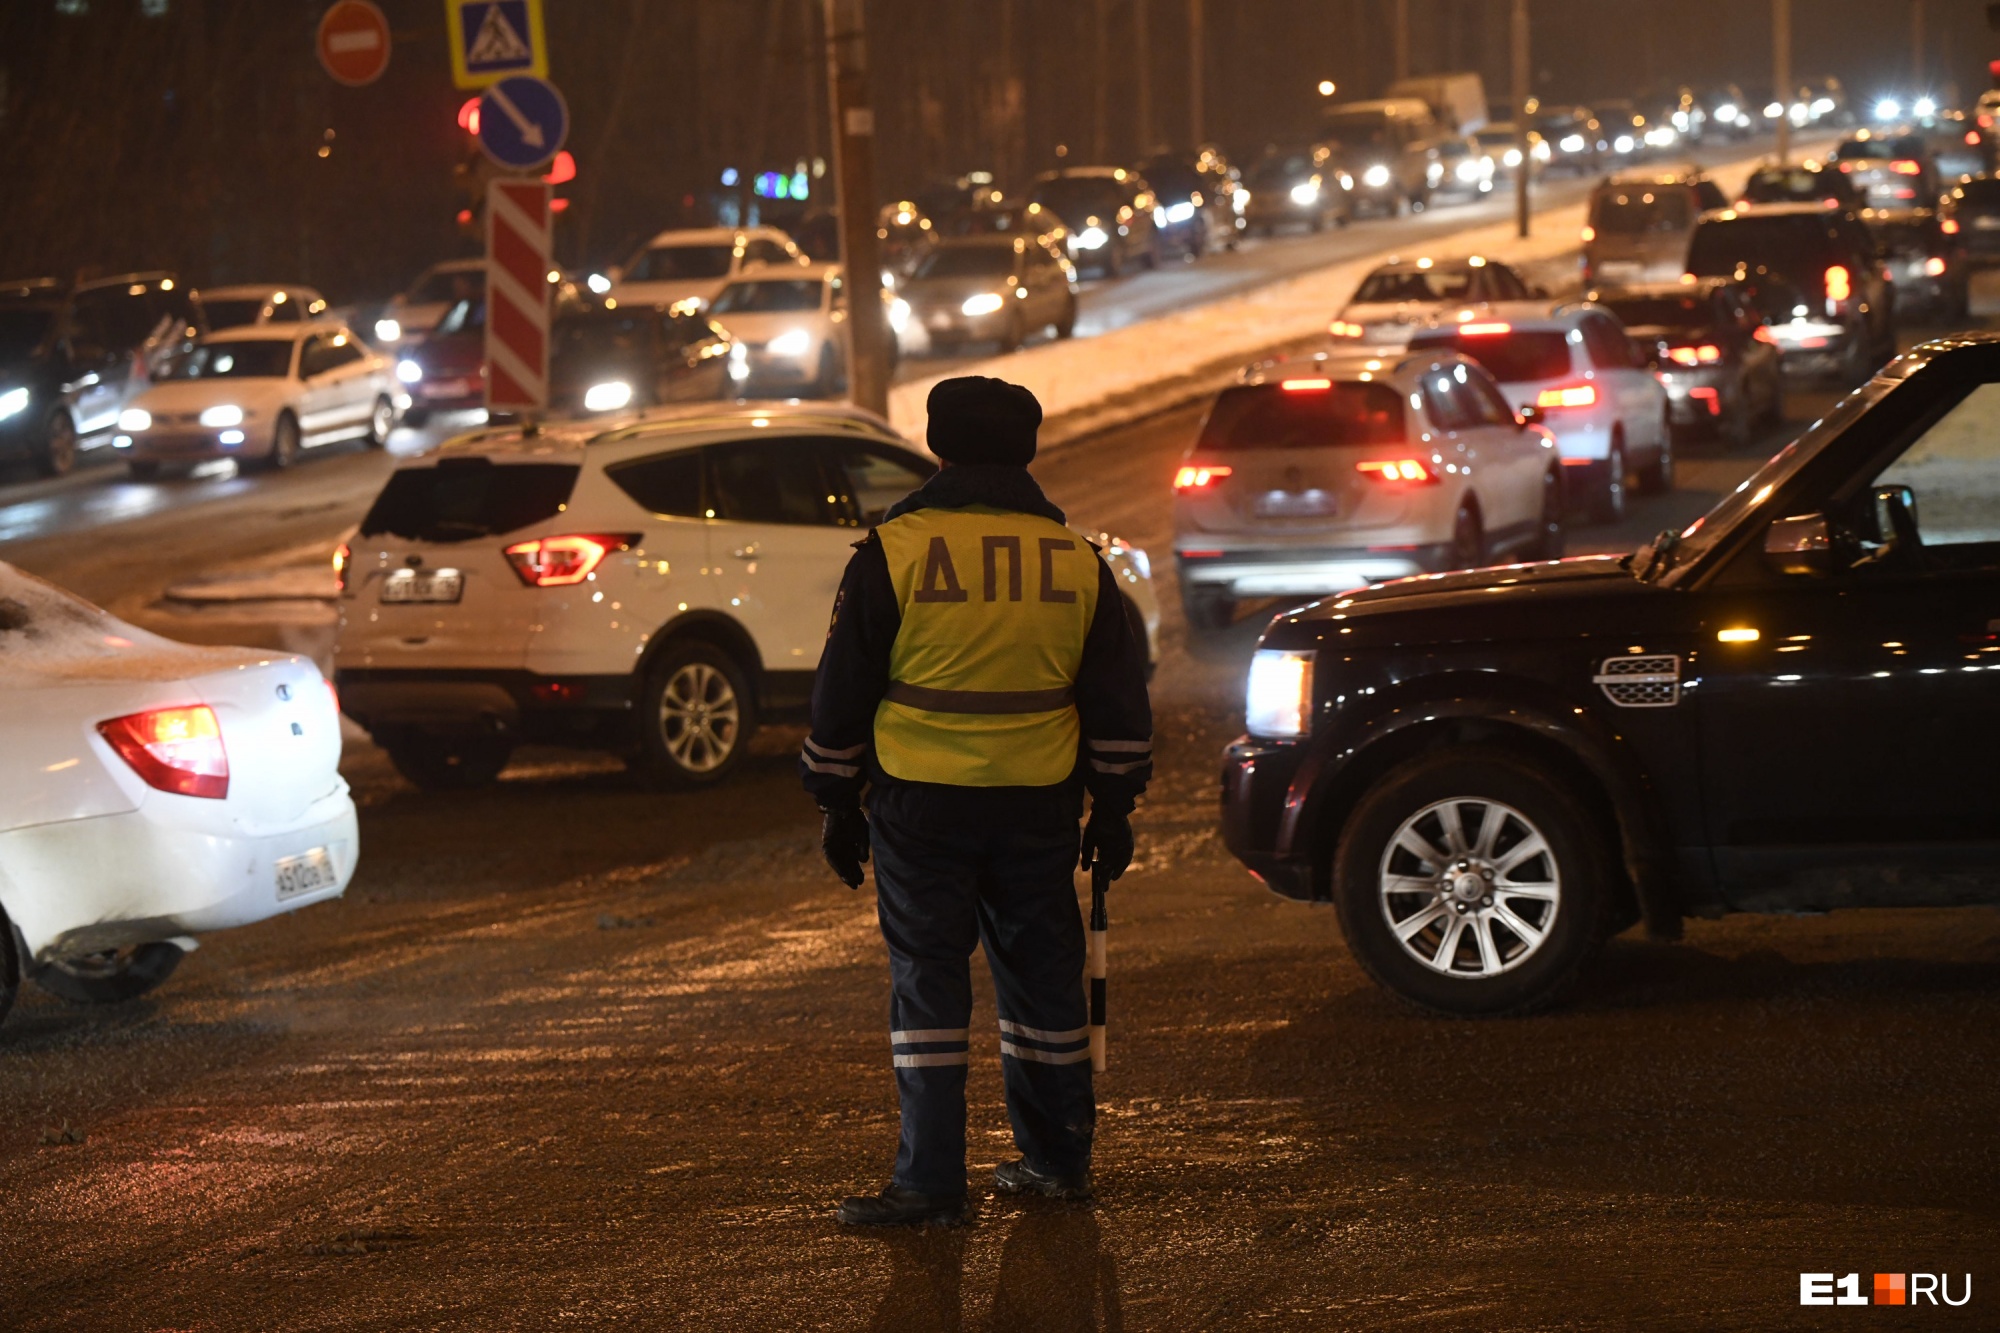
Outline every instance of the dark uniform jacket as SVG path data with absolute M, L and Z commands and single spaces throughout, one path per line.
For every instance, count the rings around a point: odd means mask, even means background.
M 811 733 L 801 754 L 801 780 L 823 808 L 852 808 L 867 793 L 871 811 L 910 821 L 947 823 L 964 818 L 1022 826 L 1076 821 L 1087 789 L 1096 808 L 1119 815 L 1129 812 L 1151 778 L 1151 716 L 1146 683 L 1148 660 L 1143 629 L 1107 564 L 1097 558 L 1098 589 L 1072 694 L 1082 733 L 1075 764 L 1067 779 L 1047 787 L 971 787 L 902 780 L 884 771 L 874 752 L 876 715 L 891 684 L 891 659 L 902 615 L 881 540 L 873 533 L 856 546 L 840 586 L 813 691 Z M 980 506 L 1031 514 L 1062 524 L 1065 518 L 1024 468 L 989 465 L 948 466 L 890 510 L 884 522 L 919 509 L 958 509 Z

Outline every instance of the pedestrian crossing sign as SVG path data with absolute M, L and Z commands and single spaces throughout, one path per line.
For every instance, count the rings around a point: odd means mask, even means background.
M 545 79 L 547 71 L 541 0 L 446 0 L 454 83 L 461 89 L 479 89 L 509 77 L 526 74 Z

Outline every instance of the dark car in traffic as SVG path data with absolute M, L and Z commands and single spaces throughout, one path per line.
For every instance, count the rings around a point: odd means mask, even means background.
M 457 299 L 418 344 L 405 350 L 396 364 L 397 379 L 407 388 L 412 401 L 402 417 L 405 424 L 420 428 L 436 412 L 484 409 L 488 374 L 485 362 L 486 298 L 482 295 Z
M 1332 150 L 1322 144 L 1272 150 L 1245 171 L 1243 176 L 1242 217 L 1247 231 L 1269 237 L 1281 230 L 1296 227 L 1317 233 L 1329 226 L 1345 226 L 1354 216 L 1353 180 L 1336 164 Z
M 707 315 L 668 307 L 617 305 L 560 312 L 551 325 L 548 405 L 552 413 L 584 415 L 646 408 L 666 403 L 718 399 L 733 396 L 737 386 L 730 372 L 734 339 Z
M 1280 614 L 1265 631 L 1249 670 L 1245 736 L 1227 749 L 1222 771 L 1222 830 L 1229 849 L 1279 895 L 1336 905 L 1348 949 L 1379 984 L 1416 1005 L 1453 1015 L 1530 1011 L 1558 1000 L 1606 938 L 1640 920 L 1655 937 L 1677 938 L 1686 917 L 2000 903 L 2000 697 L 1987 678 L 2000 661 L 1993 611 L 2000 586 L 2000 336 L 1979 333 L 1916 348 L 1845 400 L 1698 521 L 1632 552 L 1392 581 Z
M 1142 160 L 1136 168 L 1152 188 L 1160 214 L 1160 225 L 1171 244 L 1198 257 L 1219 249 L 1234 249 L 1243 223 L 1234 201 L 1237 184 L 1226 161 L 1211 151 L 1200 153 L 1157 153 Z
M 1745 286 L 1779 345 L 1787 372 L 1828 375 L 1858 383 L 1895 353 L 1894 286 L 1885 274 L 1876 242 L 1855 213 L 1814 204 L 1791 204 L 1708 213 L 1700 220 L 1689 246 L 1687 271 L 1696 277 L 1734 278 Z
M 1936 166 L 1925 138 L 1920 133 L 1906 132 L 1876 134 L 1864 129 L 1838 145 L 1829 158 L 1850 181 L 1867 206 L 1882 208 L 1907 208 L 1937 196 L 1941 188 Z
M 1909 317 L 1948 321 L 1965 317 L 1969 296 L 1968 267 L 1958 255 L 1953 235 L 1944 230 L 1945 217 L 1938 208 L 1865 210 L 1860 216 L 1876 241 L 1895 286 L 1898 312 Z
M 1951 238 L 1962 261 L 1970 266 L 1986 266 L 2000 261 L 2000 177 L 1981 175 L 1961 181 L 1944 194 L 1939 205 L 1941 230 Z
M 1780 203 L 1820 203 L 1828 207 L 1858 209 L 1864 206 L 1864 201 L 1847 174 L 1812 160 L 1786 165 L 1765 165 L 1753 170 L 1738 198 L 1738 207 Z
M 1716 434 L 1738 444 L 1748 441 L 1755 426 L 1783 421 L 1784 395 L 1780 353 L 1748 291 L 1729 278 L 1707 278 L 1694 283 L 1665 283 L 1594 291 L 1585 298 L 1609 309 L 1624 325 L 1635 350 L 1667 390 L 1670 423 L 1678 436 Z
M 1106 277 L 1117 277 L 1132 262 L 1152 269 L 1166 256 L 1188 253 L 1185 238 L 1172 241 L 1160 233 L 1155 222 L 1155 200 L 1145 178 L 1123 167 L 1084 166 L 1055 170 L 1038 176 L 1029 192 L 1029 200 L 1052 212 L 1065 225 L 1070 259 L 1078 269 L 1090 269 Z
M 1362 208 L 1387 216 L 1424 210 L 1429 200 L 1428 171 L 1432 144 L 1444 132 L 1428 103 L 1411 97 L 1333 105 L 1325 110 L 1320 141 L 1333 150 L 1334 161 L 1350 194 L 1349 216 L 1358 216 Z

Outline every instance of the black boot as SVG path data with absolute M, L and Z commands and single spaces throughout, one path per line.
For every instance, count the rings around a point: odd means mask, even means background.
M 1088 1169 L 1073 1175 L 1060 1175 L 1041 1172 L 1023 1158 L 997 1166 L 994 1174 L 995 1186 L 1002 1193 L 1013 1195 L 1033 1194 L 1069 1202 L 1086 1202 L 1092 1198 L 1092 1182 Z
M 958 1225 L 967 1220 L 967 1198 L 963 1195 L 930 1195 L 907 1190 L 891 1185 L 876 1196 L 854 1196 L 843 1199 L 836 1211 L 836 1222 L 852 1226 L 937 1225 Z

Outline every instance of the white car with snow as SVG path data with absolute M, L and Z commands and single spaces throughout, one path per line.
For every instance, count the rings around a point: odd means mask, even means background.
M 338 770 L 341 747 L 337 702 L 311 660 L 264 650 L 191 646 L 158 638 L 8 564 L 0 563 L 0 852 L 0 1015 L 4 1015 L 24 974 L 57 995 L 79 1002 L 114 1002 L 140 994 L 165 979 L 200 934 L 251 923 L 341 895 L 354 872 L 359 845 L 354 805 Z
M 771 227 L 677 229 L 664 231 L 651 238 L 628 262 L 586 280 L 590 290 L 624 304 L 675 306 L 685 304 L 687 309 L 704 310 L 732 279 L 760 268 L 803 267 L 810 262 L 783 231 Z
M 390 359 L 371 349 L 343 325 L 261 324 L 211 334 L 169 360 L 148 389 L 120 414 L 113 442 L 137 479 L 155 478 L 164 466 L 231 457 L 246 467 L 280 469 L 291 466 L 305 449 L 357 438 L 382 448 L 410 397 L 394 373 Z
M 485 292 L 485 259 L 461 259 L 438 263 L 422 271 L 406 290 L 393 298 L 374 323 L 374 342 L 380 346 L 393 346 L 408 340 L 419 340 L 432 331 L 443 316 L 461 301 L 483 299 Z
M 854 542 L 938 467 L 875 416 L 840 405 L 727 405 L 658 407 L 636 417 L 478 431 L 398 468 L 342 552 L 336 675 L 346 713 L 365 726 L 407 779 L 428 788 L 491 782 L 517 745 L 534 741 L 617 752 L 644 777 L 670 785 L 701 785 L 722 779 L 740 761 L 759 722 L 803 719 L 833 600 Z M 1102 548 L 1156 654 L 1158 615 L 1146 553 L 1101 533 L 1084 533 Z
M 233 284 L 200 289 L 198 297 L 203 318 L 210 332 L 252 325 L 293 324 L 322 317 L 327 311 L 329 302 L 315 289 L 299 284 Z
M 1231 623 L 1238 600 L 1267 597 L 1315 597 L 1401 577 L 1480 566 L 1497 558 L 1554 559 L 1564 551 L 1562 480 L 1554 442 L 1544 429 L 1518 417 L 1478 363 L 1449 352 L 1331 354 L 1255 366 L 1218 397 L 1174 479 L 1174 541 L 1184 608 L 1193 629 L 1219 629 Z
M 1493 315 L 1500 303 L 1535 301 L 1538 297 L 1510 265 L 1478 255 L 1461 258 L 1392 260 L 1369 272 L 1329 327 L 1334 346 L 1402 346 L 1414 331 L 1435 318 L 1463 310 L 1463 318 Z
M 709 306 L 709 313 L 736 341 L 730 352 L 732 377 L 741 396 L 826 397 L 833 393 L 845 377 L 848 301 L 841 266 L 829 264 L 758 270 L 731 281 Z M 897 341 L 908 320 L 909 306 L 884 288 L 882 295 L 891 329 L 891 369 L 896 361 Z

